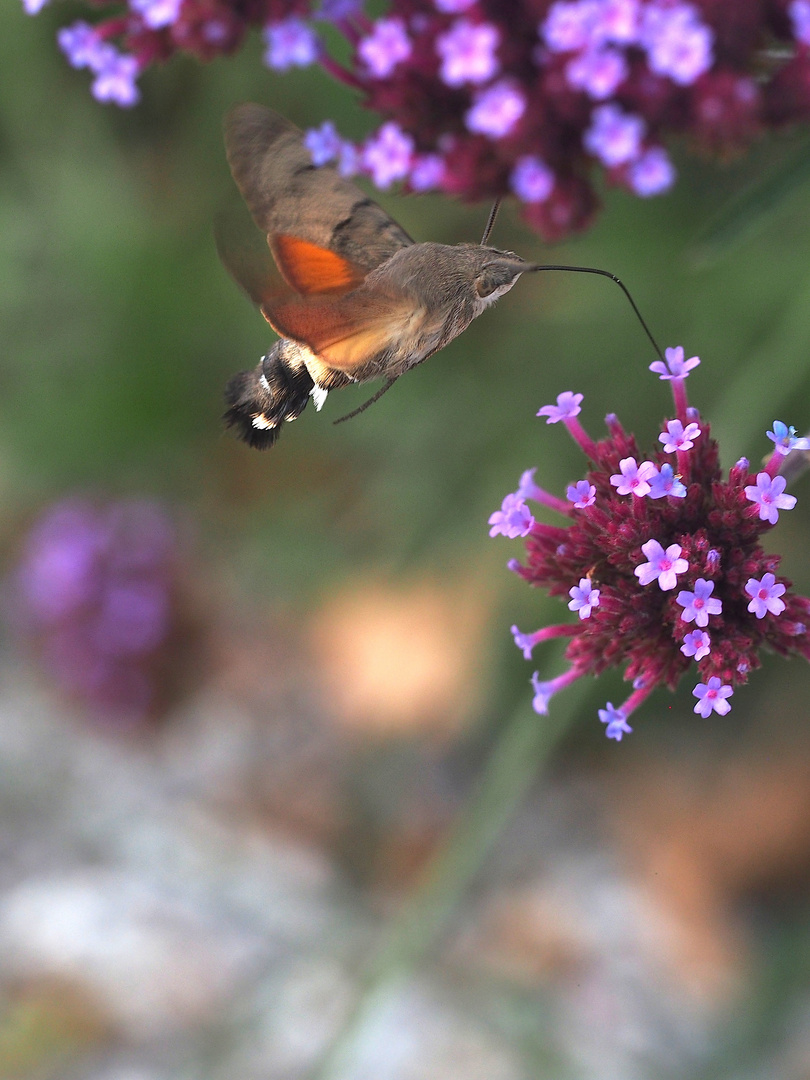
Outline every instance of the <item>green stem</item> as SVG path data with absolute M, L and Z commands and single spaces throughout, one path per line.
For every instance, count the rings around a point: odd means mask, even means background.
M 485 767 L 478 788 L 419 883 L 396 916 L 358 991 L 358 996 L 341 1029 L 309 1075 L 309 1080 L 330 1080 L 340 1073 L 366 1024 L 378 1008 L 415 969 L 436 940 L 538 772 L 570 724 L 583 691 L 582 683 L 568 692 L 553 717 L 539 717 L 526 704 L 516 712 L 504 730 Z

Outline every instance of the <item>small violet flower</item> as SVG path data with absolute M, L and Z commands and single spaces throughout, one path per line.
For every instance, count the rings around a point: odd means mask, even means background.
M 412 50 L 412 44 L 406 31 L 404 22 L 398 18 L 380 19 L 374 26 L 372 34 L 361 41 L 358 47 L 358 54 L 368 72 L 374 77 L 380 79 L 387 78 L 398 64 L 408 59 Z
M 634 457 L 629 457 L 621 460 L 619 464 L 620 472 L 610 477 L 610 483 L 616 487 L 619 495 L 633 494 L 640 497 L 650 494 L 650 481 L 655 475 L 657 471 L 655 464 L 649 460 L 637 465 Z
M 577 612 L 580 619 L 586 619 L 590 617 L 593 608 L 598 606 L 600 593 L 599 589 L 594 589 L 588 578 L 581 578 L 578 586 L 572 587 L 569 591 L 570 601 L 568 605 L 569 610 Z
M 476 95 L 472 106 L 466 114 L 465 121 L 467 129 L 472 133 L 482 134 L 494 139 L 502 138 L 511 133 L 525 111 L 527 101 L 524 93 L 517 83 L 504 79 Z
M 641 546 L 641 550 L 647 557 L 648 561 L 635 568 L 634 573 L 643 587 L 657 579 L 661 591 L 669 591 L 675 588 L 677 584 L 677 575 L 686 573 L 689 568 L 689 562 L 681 557 L 682 547 L 678 544 L 672 544 L 665 550 L 657 540 L 652 539 Z
M 710 653 L 710 635 L 705 631 L 696 629 L 687 634 L 681 647 L 681 652 L 688 657 L 694 657 L 695 661 L 699 661 Z
M 659 360 L 650 364 L 648 369 L 658 374 L 661 380 L 681 379 L 686 377 L 690 371 L 699 365 L 700 359 L 696 356 L 684 361 L 684 347 L 679 347 L 665 349 L 666 362 Z
M 514 493 L 506 496 L 503 501 L 501 510 L 493 512 L 489 519 L 490 529 L 490 536 L 503 535 L 511 539 L 528 535 L 535 523 L 534 519 L 520 495 Z
M 685 622 L 695 622 L 697 627 L 707 627 L 710 615 L 719 615 L 722 611 L 722 604 L 721 600 L 711 595 L 714 589 L 714 582 L 699 577 L 694 584 L 694 591 L 681 591 L 676 598 L 676 602 L 684 608 L 681 617 Z
M 700 427 L 696 422 L 688 423 L 685 428 L 679 419 L 667 421 L 666 430 L 659 435 L 659 440 L 663 445 L 664 453 L 673 453 L 677 451 L 685 451 L 691 449 L 694 444 L 694 440 L 700 435 Z
M 499 66 L 496 53 L 500 40 L 500 31 L 493 24 L 485 22 L 474 23 L 466 19 L 459 19 L 443 34 L 436 39 L 436 51 L 442 61 L 439 73 L 440 78 L 447 86 L 456 87 L 466 84 L 481 84 L 490 80 L 497 72 Z
M 797 437 L 795 427 L 786 425 L 780 421 L 774 421 L 773 430 L 766 433 L 768 438 L 775 443 L 775 451 L 784 457 L 794 450 L 810 451 L 810 439 Z
M 719 677 L 713 675 L 706 684 L 700 683 L 693 689 L 693 695 L 699 699 L 693 711 L 706 718 L 714 711 L 720 715 L 725 715 L 730 711 L 731 706 L 727 699 L 733 694 L 733 687 L 727 684 L 723 685 Z
M 788 510 L 794 507 L 797 500 L 795 496 L 784 494 L 786 479 L 782 476 L 771 477 L 767 472 L 759 472 L 756 478 L 756 485 L 746 486 L 744 490 L 746 498 L 758 506 L 759 518 L 773 525 L 777 523 L 779 510 Z
M 365 144 L 361 155 L 363 165 L 379 188 L 388 188 L 394 181 L 406 178 L 410 166 L 414 148 L 414 140 L 395 123 L 387 123 Z
M 584 394 L 577 394 L 567 391 L 558 395 L 556 406 L 548 405 L 544 406 L 537 412 L 537 416 L 545 416 L 547 424 L 552 424 L 568 418 L 573 418 L 581 412 L 580 405 L 584 397 Z
M 580 480 L 574 485 L 569 485 L 567 489 L 567 497 L 577 509 L 583 509 L 593 504 L 596 498 L 596 489 L 594 485 L 585 480 Z
M 622 709 L 615 708 L 612 703 L 608 702 L 605 709 L 599 709 L 598 714 L 600 721 L 606 724 L 606 736 L 620 742 L 624 734 L 632 733 L 632 730 L 627 723 L 627 719 Z
M 748 606 L 748 611 L 753 613 L 757 619 L 762 619 L 769 612 L 777 617 L 785 610 L 786 604 L 781 598 L 786 590 L 786 585 L 777 582 L 773 573 L 768 572 L 759 580 L 752 578 L 746 583 L 745 593 L 752 598 Z
M 675 498 L 684 498 L 687 494 L 687 489 L 680 479 L 676 477 L 672 466 L 668 463 L 664 463 L 656 474 L 650 477 L 648 481 L 650 489 L 649 494 L 649 499 L 657 499 L 667 496 Z
M 265 62 L 270 68 L 279 71 L 286 71 L 294 67 L 305 67 L 314 63 L 318 57 L 319 48 L 317 36 L 312 28 L 303 20 L 295 16 L 291 16 L 284 20 L 265 27 L 264 35 L 266 43 Z
M 563 597 L 578 618 L 525 633 L 513 628 L 514 641 L 527 659 L 546 640 L 567 636 L 566 669 L 550 681 L 532 676 L 534 710 L 546 715 L 552 696 L 586 674 L 598 675 L 608 667 L 621 667 L 633 690 L 621 705 L 598 710 L 608 737 L 618 741 L 631 730 L 627 720 L 659 686 L 674 689 L 684 674 L 699 667 L 695 712 L 705 717 L 730 711 L 732 694 L 759 667 L 762 649 L 810 659 L 810 599 L 793 593 L 787 579 L 777 580 L 779 557 L 764 550 L 760 538 L 778 521 L 778 510 L 793 507 L 796 498 L 785 494 L 785 479 L 766 470 L 753 477 L 747 459 L 737 461 L 725 477 L 720 471 L 718 447 L 705 420 L 688 404 L 684 380 L 700 361 L 677 346 L 650 368 L 671 385 L 676 415 L 662 426 L 658 447 L 645 460 L 633 436 L 625 432 L 615 414 L 606 417 L 607 438 L 594 442 L 579 421 L 584 396 L 567 391 L 537 413 L 549 423 L 561 422 L 590 460 L 585 477 L 568 486 L 566 502 L 538 488 L 532 469 L 523 475 L 520 486 L 490 518 L 490 534 L 525 538 L 526 560 L 510 559 L 509 568 L 528 583 Z M 564 527 L 536 522 L 525 504 L 530 498 L 562 513 Z M 792 446 L 793 430 L 775 421 L 770 437 L 775 446 Z M 666 455 L 677 453 L 678 476 Z M 782 455 L 775 452 L 768 467 L 772 472 Z M 559 7 L 562 1 L 549 9 L 548 21 Z M 563 22 L 554 23 L 562 39 Z

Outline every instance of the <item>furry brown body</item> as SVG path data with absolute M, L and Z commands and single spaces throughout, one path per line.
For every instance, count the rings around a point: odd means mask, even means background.
M 226 120 L 226 148 L 232 173 L 258 227 L 267 236 L 268 257 L 246 259 L 221 244 L 219 249 L 228 268 L 282 338 L 252 372 L 242 372 L 230 381 L 225 394 L 229 407 L 224 417 L 250 445 L 267 448 L 277 440 L 281 421 L 296 419 L 312 395 L 319 408 L 327 390 L 383 377 L 389 383 L 433 354 L 465 330 L 474 318 L 515 283 L 520 274 L 536 268 L 512 253 L 478 245 L 416 244 L 380 207 L 330 165 L 316 168 L 297 128 L 282 117 L 258 105 L 238 106 Z

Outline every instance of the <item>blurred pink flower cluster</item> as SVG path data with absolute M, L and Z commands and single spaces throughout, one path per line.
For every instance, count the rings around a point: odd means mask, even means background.
M 437 189 L 471 200 L 514 194 L 522 203 L 525 220 L 548 239 L 558 239 L 589 224 L 599 206 L 595 183 L 600 175 L 642 198 L 670 189 L 677 176 L 667 148 L 676 135 L 709 152 L 722 155 L 743 149 L 763 131 L 810 117 L 810 0 L 393 0 L 379 19 L 368 18 L 357 0 L 165 0 L 93 0 L 105 17 L 92 25 L 82 20 L 60 31 L 59 43 L 73 66 L 91 69 L 95 97 L 127 106 L 138 101 L 137 77 L 149 66 L 183 50 L 204 60 L 236 50 L 251 27 L 264 34 L 267 66 L 276 71 L 316 64 L 359 91 L 384 122 L 360 147 L 344 141 L 329 122 L 309 135 L 315 161 L 336 160 L 344 173 L 365 172 L 382 188 L 398 180 L 413 190 Z M 327 23 L 337 28 L 351 45 L 351 61 L 342 66 L 327 52 L 322 33 Z M 28 13 L 37 13 L 49 0 L 22 0 Z

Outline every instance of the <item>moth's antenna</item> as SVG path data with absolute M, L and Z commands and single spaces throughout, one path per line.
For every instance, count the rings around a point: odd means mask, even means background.
M 494 225 L 499 209 L 502 200 L 498 197 L 494 202 L 490 211 L 488 219 L 481 241 L 481 246 L 485 245 L 490 235 Z
M 364 403 L 357 408 L 332 422 L 336 424 L 352 419 L 364 411 L 382 397 L 393 385 L 396 379 L 392 378 L 387 380 L 385 384 L 370 398 Z
M 664 360 L 663 353 L 647 325 L 629 291 L 622 281 L 615 275 L 607 271 L 595 268 L 563 265 L 539 265 L 535 264 L 527 267 L 527 271 L 560 271 L 590 273 L 606 277 L 614 282 L 622 289 L 645 333 L 652 345 L 659 359 Z

